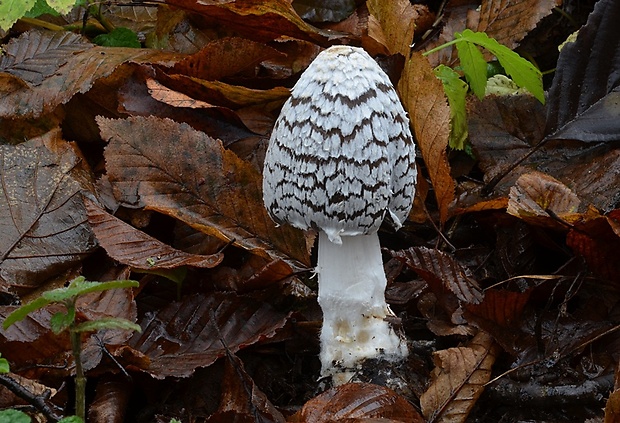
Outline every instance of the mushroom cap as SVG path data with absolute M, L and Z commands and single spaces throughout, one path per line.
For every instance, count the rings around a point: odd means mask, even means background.
M 416 176 L 414 143 L 409 127 L 409 121 L 389 78 L 376 62 L 363 49 L 349 46 L 334 46 L 320 53 L 299 79 L 283 107 L 272 132 L 265 159 L 263 175 L 263 196 L 266 208 L 276 223 L 287 223 L 304 230 L 311 228 L 324 231 L 332 242 L 341 243 L 340 236 L 352 236 L 377 232 L 387 213 L 395 229 L 399 228 L 408 216 L 414 197 Z

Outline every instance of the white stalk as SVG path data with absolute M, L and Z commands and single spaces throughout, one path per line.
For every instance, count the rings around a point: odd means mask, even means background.
M 378 358 L 390 361 L 400 361 L 408 355 L 406 343 L 392 330 L 385 317 L 394 316 L 385 301 L 385 291 L 387 283 L 382 261 L 379 239 L 376 232 L 366 235 L 341 237 L 342 244 L 332 243 L 324 232 L 320 231 L 319 238 L 317 271 L 319 279 L 318 301 L 323 311 L 323 325 L 321 335 L 321 350 L 322 376 L 333 376 L 334 384 L 346 383 L 365 359 Z

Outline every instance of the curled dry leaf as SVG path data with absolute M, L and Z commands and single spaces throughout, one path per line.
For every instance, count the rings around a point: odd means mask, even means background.
M 399 92 L 405 108 L 409 114 L 417 143 L 428 171 L 434 190 L 439 210 L 441 224 L 445 223 L 449 217 L 450 207 L 454 199 L 455 183 L 451 175 L 446 151 L 448 144 L 450 129 L 450 111 L 441 81 L 436 78 L 427 59 L 418 53 L 413 53 L 410 60 L 406 63 L 398 87 Z
M 36 288 L 45 280 L 82 259 L 96 248 L 96 242 L 88 224 L 81 197 L 82 187 L 72 174 L 79 161 L 71 149 L 66 149 L 57 155 L 46 148 L 40 140 L 33 140 L 16 146 L 0 145 L 0 234 L 0 290 L 7 292 L 17 290 L 23 292 Z
M 174 217 L 201 231 L 227 241 L 235 240 L 235 244 L 264 257 L 283 259 L 293 267 L 300 268 L 310 263 L 303 233 L 290 227 L 276 227 L 267 214 L 262 204 L 261 183 L 260 175 L 251 165 L 241 160 L 233 153 L 224 149 L 220 142 L 184 124 L 180 124 L 167 119 L 133 117 L 123 120 L 97 119 L 103 138 L 109 140 L 105 153 L 109 179 L 120 201 L 132 207 L 145 207 Z M 152 143 L 157 139 L 157 149 Z
M 186 265 L 201 268 L 211 268 L 216 266 L 223 260 L 223 254 L 219 253 L 205 256 L 187 253 L 176 249 L 144 233 L 106 212 L 92 200 L 85 198 L 84 203 L 86 207 L 89 222 L 101 247 L 105 249 L 109 256 L 121 263 L 137 269 L 171 269 Z
M 260 342 L 268 342 L 279 334 L 287 323 L 289 316 L 276 311 L 269 305 L 248 297 L 240 297 L 233 293 L 216 293 L 206 296 L 199 294 L 186 297 L 181 301 L 172 303 L 155 313 L 145 315 L 140 323 L 142 334 L 135 334 L 130 343 L 131 347 L 150 358 L 150 366 L 144 370 L 157 379 L 173 376 L 178 377 L 187 377 L 193 374 L 196 368 L 209 366 L 227 353 L 226 345 L 229 351 L 234 353 L 241 349 Z
M 567 225 L 562 225 L 557 219 L 570 220 L 570 215 L 575 215 L 578 211 L 581 201 L 571 190 L 555 178 L 540 172 L 531 172 L 520 176 L 515 185 L 510 190 L 507 212 L 512 215 L 520 218 L 529 223 L 547 227 L 566 229 Z
M 490 380 L 492 367 L 499 352 L 499 348 L 488 334 L 480 331 L 466 346 L 437 351 L 434 355 L 435 368 L 432 374 L 433 381 L 428 389 L 420 398 L 422 412 L 426 419 L 427 423 L 442 422 L 448 422 L 452 423 L 465 422 L 468 415 L 484 389 L 484 384 Z
M 423 423 L 423 419 L 409 402 L 390 389 L 385 387 L 366 383 L 349 383 L 329 390 L 307 402 L 300 411 L 288 421 L 292 423 L 328 423 L 346 421 L 350 419 L 358 419 L 362 421 L 374 419 L 412 423 Z

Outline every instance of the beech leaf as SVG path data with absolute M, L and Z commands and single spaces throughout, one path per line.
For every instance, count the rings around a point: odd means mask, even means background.
M 480 331 L 466 346 L 437 351 L 434 355 L 435 368 L 432 373 L 432 382 L 429 388 L 420 398 L 422 412 L 426 419 L 427 423 L 442 422 L 449 422 L 453 423 L 464 422 L 484 389 L 484 385 L 490 380 L 492 367 L 499 352 L 499 348 L 488 334 Z
M 303 232 L 289 227 L 276 227 L 263 207 L 260 174 L 249 164 L 243 161 L 230 151 L 224 149 L 221 142 L 184 124 L 167 119 L 136 117 L 120 120 L 113 120 L 97 117 L 103 138 L 109 140 L 105 155 L 109 179 L 120 201 L 131 207 L 144 207 L 176 218 L 199 230 L 228 242 L 234 240 L 237 245 L 264 257 L 285 259 L 291 266 L 302 268 L 310 262 Z M 157 140 L 157 149 L 153 145 L 153 140 Z
M 185 297 L 181 302 L 172 302 L 155 313 L 146 314 L 141 320 L 142 334 L 136 334 L 129 343 L 133 347 L 150 358 L 150 365 L 146 371 L 154 377 L 159 379 L 171 376 L 178 377 L 189 377 L 197 368 L 209 366 L 229 351 L 234 353 L 241 349 L 259 342 L 266 342 L 273 338 L 285 327 L 288 316 L 274 310 L 270 305 L 248 297 L 240 297 L 233 293 L 215 293 L 208 296 L 197 294 Z
M 101 246 L 105 249 L 109 256 L 121 263 L 137 269 L 151 270 L 158 269 L 171 269 L 187 265 L 202 268 L 211 268 L 216 266 L 223 260 L 223 254 L 219 253 L 206 256 L 187 253 L 173 248 L 166 244 L 148 235 L 104 211 L 91 200 L 85 198 L 84 201 L 88 215 L 89 222 Z

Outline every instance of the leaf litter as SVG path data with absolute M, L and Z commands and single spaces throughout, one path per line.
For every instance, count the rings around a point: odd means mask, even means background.
M 107 330 L 87 335 L 83 358 L 94 394 L 89 410 L 92 421 L 288 421 L 292 422 L 363 421 L 580 421 L 596 417 L 611 421 L 618 415 L 619 267 L 614 253 L 620 246 L 618 159 L 618 60 L 619 36 L 613 25 L 620 19 L 620 5 L 611 0 L 586 1 L 590 17 L 578 13 L 573 0 L 487 0 L 467 2 L 373 2 L 270 1 L 225 2 L 169 0 L 166 7 L 104 5 L 112 24 L 133 29 L 146 48 L 99 47 L 91 43 L 93 35 L 35 29 L 20 21 L 5 41 L 0 59 L 0 203 L 0 314 L 5 317 L 16 307 L 82 274 L 90 280 L 139 279 L 140 288 L 87 295 L 78 304 L 79 319 L 119 317 L 141 324 L 142 334 Z M 393 390 L 369 382 L 319 392 L 318 337 L 321 316 L 316 301 L 312 253 L 313 235 L 273 224 L 262 206 L 260 171 L 268 136 L 293 83 L 323 47 L 337 43 L 360 45 L 387 66 L 409 116 L 420 152 L 418 194 L 410 219 L 399 233 L 382 232 L 392 306 L 412 348 L 406 367 L 408 385 Z M 527 93 L 482 96 L 482 63 L 494 58 L 488 50 L 471 57 L 480 72 L 463 75 L 455 48 L 421 56 L 438 45 L 480 31 L 542 63 L 555 62 L 557 43 L 549 41 L 544 30 L 567 35 L 580 27 L 566 24 L 571 15 L 583 25 L 576 40 L 562 48 L 554 75 L 545 80 L 546 106 Z M 0 334 L 0 351 L 24 385 L 40 380 L 66 415 L 71 413 L 61 388 L 74 371 L 67 337 L 53 335 L 49 322 L 56 309 L 49 305 Z M 450 77 L 468 81 L 479 98 L 467 92 L 466 115 L 455 113 L 433 68 L 440 64 L 454 68 Z M 448 148 L 457 123 L 464 151 Z M 54 22 L 81 23 L 80 8 Z M 1 391 L 11 405 L 18 400 Z

